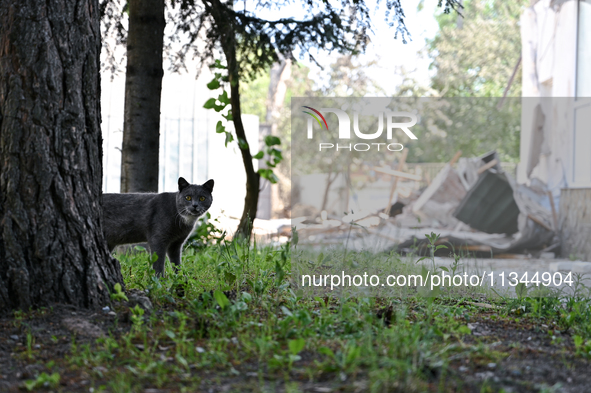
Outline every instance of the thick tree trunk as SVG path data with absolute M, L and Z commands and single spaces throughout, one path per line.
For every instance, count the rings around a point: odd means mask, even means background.
M 163 71 L 162 67 L 163 57 L 163 40 L 165 23 L 164 14 L 164 0 L 129 0 L 129 29 L 127 41 L 127 62 L 125 92 L 124 129 L 122 151 L 121 184 L 121 192 L 158 192 L 160 106 Z
M 241 117 L 241 111 L 239 87 L 239 65 L 237 60 L 236 41 L 235 33 L 231 22 L 224 11 L 224 7 L 231 7 L 232 3 L 223 4 L 218 0 L 203 1 L 207 11 L 211 14 L 220 33 L 221 46 L 227 61 L 228 73 L 230 85 L 230 101 L 233 121 L 237 138 L 245 142 L 244 144 L 239 144 L 247 180 L 246 185 L 246 192 L 244 210 L 236 234 L 239 237 L 250 237 L 252 229 L 252 222 L 256 216 L 259 196 L 260 176 L 254 169 L 253 160 L 248 144 L 243 123 Z
M 63 302 L 85 307 L 100 307 L 110 300 L 108 289 L 122 280 L 119 263 L 110 256 L 103 236 L 101 219 L 102 143 L 100 127 L 100 79 L 99 75 L 100 33 L 98 0 L 54 0 L 47 2 L 27 0 L 1 0 L 0 5 L 0 311 Z

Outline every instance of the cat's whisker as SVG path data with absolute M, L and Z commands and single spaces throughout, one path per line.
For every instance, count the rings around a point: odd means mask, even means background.
M 182 217 L 181 213 L 177 211 L 175 217 L 175 224 L 177 224 L 177 216 L 179 219 L 179 225 L 182 220 L 183 220 Z

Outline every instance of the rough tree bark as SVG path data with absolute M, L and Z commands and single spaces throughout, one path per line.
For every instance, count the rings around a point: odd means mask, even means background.
M 54 0 L 43 2 L 28 0 L 1 0 L 0 5 L 0 311 L 62 302 L 85 307 L 103 306 L 109 299 L 109 288 L 122 279 L 119 263 L 109 255 L 102 231 L 101 204 L 102 158 L 100 122 L 100 78 L 99 73 L 100 37 L 98 0 Z
M 121 172 L 121 192 L 158 192 L 160 106 L 163 71 L 162 67 L 163 55 L 163 40 L 165 23 L 164 14 L 164 0 L 129 0 L 129 28 L 127 40 L 127 62 L 125 92 L 124 125 Z
M 217 31 L 220 32 L 220 43 L 226 59 L 227 63 L 230 86 L 230 101 L 234 126 L 237 138 L 247 143 L 244 145 L 239 145 L 247 179 L 246 186 L 246 193 L 243 213 L 237 230 L 236 235 L 240 237 L 250 237 L 252 229 L 252 221 L 256 217 L 259 197 L 260 175 L 254 170 L 253 159 L 248 144 L 243 123 L 241 117 L 240 93 L 239 80 L 239 66 L 237 58 L 236 37 L 231 21 L 227 20 L 223 7 L 231 7 L 232 3 L 223 4 L 220 0 L 205 0 L 204 4 L 208 13 L 212 16 L 217 27 Z

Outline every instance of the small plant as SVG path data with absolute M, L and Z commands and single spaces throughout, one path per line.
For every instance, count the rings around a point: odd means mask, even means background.
M 361 354 L 361 347 L 357 346 L 355 342 L 350 342 L 341 350 L 337 350 L 336 354 L 331 348 L 323 347 L 319 348 L 318 352 L 327 356 L 332 360 L 332 366 L 328 369 L 341 371 L 341 378 L 344 379 L 345 373 L 352 372 L 356 366 Z
M 575 335 L 573 338 L 574 343 L 576 352 L 577 355 L 582 356 L 586 358 L 591 358 L 591 340 L 584 340 L 584 338 L 579 335 Z
M 29 359 L 33 359 L 33 349 L 34 341 L 35 341 L 33 336 L 29 331 L 26 336 L 26 350 L 27 356 Z
M 435 261 L 435 252 L 440 249 L 447 249 L 448 247 L 444 245 L 438 245 L 436 244 L 440 237 L 440 235 L 433 232 L 430 233 L 432 234 L 425 234 L 425 236 L 428 240 L 429 243 L 430 257 L 433 266 L 433 270 L 435 270 L 435 265 L 434 267 Z M 425 256 L 418 259 L 416 263 L 422 262 L 421 261 L 426 259 L 429 258 Z
M 269 365 L 274 368 L 279 369 L 283 367 L 287 367 L 287 372 L 291 371 L 294 362 L 301 360 L 301 358 L 298 354 L 304 349 L 306 342 L 305 338 L 297 338 L 299 339 L 289 340 L 288 343 L 288 350 L 280 354 L 274 354 L 272 359 L 270 360 Z
M 139 331 L 144 323 L 143 316 L 145 312 L 143 308 L 142 308 L 138 305 L 137 304 L 134 308 L 130 308 L 131 313 L 131 317 L 130 318 L 132 322 L 133 328 L 137 331 Z
M 27 390 L 30 391 L 41 388 L 55 388 L 59 385 L 60 379 L 60 374 L 56 372 L 50 375 L 44 372 L 43 371 L 37 378 L 33 380 L 29 380 L 25 381 L 24 385 Z
M 222 309 L 222 310 L 229 306 L 230 302 L 226 295 L 221 291 L 220 290 L 216 290 L 215 292 L 214 290 L 214 297 L 217 303 Z
M 302 338 L 298 338 L 300 339 L 290 340 L 288 343 L 289 355 L 288 354 L 289 364 L 289 368 L 291 369 L 293 362 L 300 360 L 301 360 L 301 358 L 298 354 L 304 349 L 306 341 Z
M 120 301 L 124 300 L 126 301 L 130 300 L 128 298 L 122 290 L 122 287 L 120 283 L 116 283 L 113 288 L 114 292 L 110 296 L 111 300 L 116 301 Z
M 13 323 L 16 328 L 20 328 L 21 324 L 22 325 L 24 318 L 25 320 L 25 315 L 24 311 L 20 310 L 15 310 L 14 313 L 14 319 Z

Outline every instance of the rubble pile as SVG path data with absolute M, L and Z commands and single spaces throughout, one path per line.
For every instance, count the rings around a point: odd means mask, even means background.
M 518 185 L 512 175 L 503 170 L 498 156 L 495 151 L 473 158 L 460 158 L 460 152 L 437 174 L 426 188 L 398 194 L 394 192 L 395 187 L 408 188 L 408 182 L 417 181 L 417 175 L 381 168 L 375 171 L 395 177 L 387 205 L 339 216 L 309 207 L 294 207 L 291 224 L 299 231 L 299 242 L 314 246 L 345 245 L 351 249 L 376 251 L 386 251 L 394 249 L 405 252 L 419 252 L 427 246 L 426 234 L 433 232 L 440 235 L 438 243 L 447 245 L 455 251 L 479 252 L 481 256 L 502 257 L 517 253 L 533 254 L 554 251 L 559 247 L 555 209 L 551 196 L 543 186 L 535 183 L 530 186 Z

